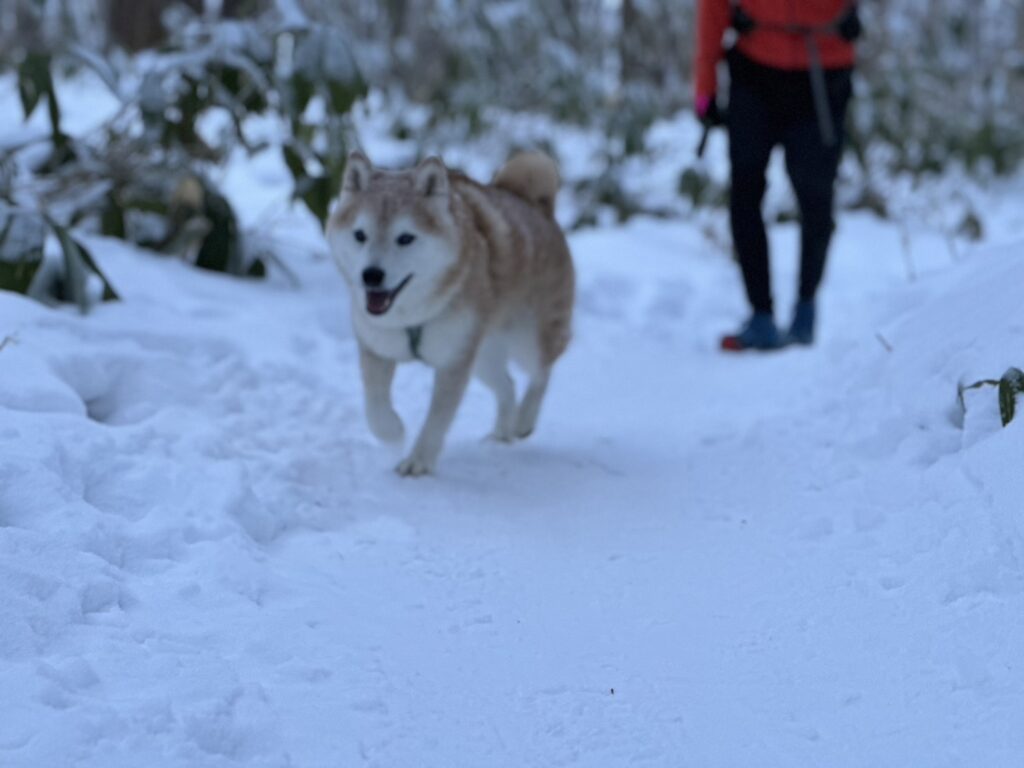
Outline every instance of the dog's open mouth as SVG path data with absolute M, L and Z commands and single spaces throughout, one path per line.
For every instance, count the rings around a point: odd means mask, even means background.
M 377 289 L 366 289 L 366 307 L 369 314 L 377 316 L 383 315 L 388 312 L 398 295 L 412 279 L 413 275 L 410 274 L 395 288 L 391 290 Z

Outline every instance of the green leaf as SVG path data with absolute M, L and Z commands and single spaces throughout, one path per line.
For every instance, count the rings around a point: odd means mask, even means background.
M 297 148 L 296 142 L 287 142 L 282 145 L 282 149 L 284 160 L 291 173 L 296 184 L 307 175 L 304 161 L 301 154 Z
M 291 80 L 293 97 L 292 102 L 294 114 L 297 116 L 304 113 L 315 92 L 315 87 L 312 81 L 308 78 L 300 74 L 295 74 Z
M 332 80 L 328 82 L 328 89 L 330 98 L 329 102 L 332 110 L 335 114 L 342 115 L 347 114 L 356 102 L 367 95 L 367 87 L 360 77 L 350 81 Z
M 115 237 L 121 239 L 126 239 L 126 229 L 125 210 L 118 202 L 113 194 L 109 194 L 105 202 L 101 215 L 101 231 L 104 236 Z
M 319 221 L 322 226 L 326 224 L 330 206 L 331 194 L 330 180 L 325 176 L 308 177 L 296 187 L 296 194 Z
M 120 298 L 106 277 L 99 268 L 89 251 L 71 236 L 67 229 L 50 219 L 46 219 L 59 242 L 65 259 L 65 290 L 83 314 L 88 313 L 89 305 L 87 290 L 87 279 L 90 271 L 99 277 L 104 287 L 102 297 L 104 301 L 116 300 Z
M 219 74 L 221 83 L 230 94 L 238 98 L 246 84 L 243 83 L 243 74 L 239 68 L 228 65 L 224 65 Z
M 1003 427 L 1007 426 L 1015 416 L 1017 396 L 1024 393 L 1024 372 L 1016 368 L 1010 368 L 999 381 L 999 397 L 1000 411 Z
M 77 304 L 81 313 L 86 314 L 89 308 L 88 296 L 86 290 L 87 273 L 81 249 L 64 227 L 62 227 L 51 221 L 50 225 L 58 239 L 64 256 L 65 266 L 65 295 Z
M 103 284 L 102 301 L 117 301 L 121 299 L 111 284 L 94 259 L 90 251 L 85 247 L 76 241 L 74 241 L 78 247 L 81 256 L 87 267 L 95 274 L 99 277 Z
M 261 114 L 270 106 L 263 89 L 254 83 L 248 73 L 239 67 L 225 64 L 216 75 L 224 89 L 247 113 L 256 114 Z
M 267 273 L 267 268 L 265 263 L 261 258 L 256 258 L 248 267 L 246 271 L 246 276 L 261 279 L 266 277 Z
M 44 95 L 52 97 L 53 85 L 50 69 L 51 59 L 48 54 L 40 53 L 29 53 L 18 68 L 18 82 L 19 92 L 25 119 L 29 118 Z
M 233 211 L 227 199 L 211 190 L 207 190 L 203 214 L 209 220 L 211 227 L 209 233 L 203 241 L 196 262 L 197 267 L 215 272 L 232 273 L 232 255 L 236 253 L 239 246 L 237 222 Z
M 41 217 L 36 214 L 0 204 L 0 290 L 8 290 L 23 294 L 27 292 L 43 260 L 43 250 L 45 239 L 45 227 Z
M 679 179 L 678 186 L 679 194 L 691 201 L 694 206 L 700 205 L 704 200 L 706 193 L 713 187 L 713 183 L 709 175 L 703 170 L 690 167 L 684 170 Z
M 328 193 L 337 194 L 341 189 L 344 175 L 345 161 L 344 157 L 339 157 L 337 162 L 324 164 L 329 166 L 328 183 Z
M 41 259 L 36 261 L 0 262 L 0 290 L 10 291 L 26 295 L 41 264 Z
M 46 53 L 31 52 L 27 55 L 18 68 L 18 88 L 25 119 L 30 118 L 44 95 L 47 99 L 54 148 L 53 155 L 45 164 L 51 168 L 58 168 L 73 158 L 74 154 L 69 137 L 61 129 L 61 113 L 51 73 L 51 56 Z
M 72 60 L 79 62 L 91 70 L 99 77 L 114 96 L 120 96 L 118 71 L 107 58 L 90 50 L 81 44 L 71 44 L 67 51 Z

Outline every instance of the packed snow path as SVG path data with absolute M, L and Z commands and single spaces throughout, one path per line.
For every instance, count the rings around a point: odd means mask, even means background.
M 936 268 L 909 284 L 896 230 L 855 217 L 844 221 L 823 302 L 821 345 L 767 356 L 728 357 L 715 350 L 715 337 L 742 319 L 740 287 L 733 267 L 687 226 L 646 223 L 577 235 L 572 241 L 580 276 L 575 343 L 558 368 L 537 435 L 511 448 L 481 441 L 492 421 L 490 395 L 475 385 L 464 404 L 435 478 L 405 481 L 390 471 L 397 457 L 375 444 L 364 424 L 343 286 L 326 259 L 303 260 L 301 291 L 203 274 L 102 240 L 92 243 L 125 300 L 84 318 L 0 294 L 0 435 L 0 767 L 22 768 L 251 765 L 308 767 L 793 766 L 1012 767 L 1024 760 L 1024 422 L 999 429 L 992 392 L 971 393 L 966 420 L 955 410 L 955 382 L 1002 374 L 1007 350 L 1023 350 L 1022 260 L 1007 251 L 973 256 L 954 266 L 944 245 L 921 241 Z M 412 367 L 399 374 L 395 401 L 412 429 L 425 412 L 429 376 Z M 793 284 L 795 231 L 775 232 L 781 317 Z

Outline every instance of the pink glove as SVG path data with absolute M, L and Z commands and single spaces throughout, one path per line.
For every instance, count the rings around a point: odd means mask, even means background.
M 697 116 L 700 120 L 706 119 L 715 101 L 715 96 L 712 94 L 698 94 L 695 100 L 695 109 Z

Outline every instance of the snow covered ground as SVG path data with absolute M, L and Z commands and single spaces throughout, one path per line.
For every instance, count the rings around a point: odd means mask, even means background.
M 969 392 L 966 416 L 957 405 L 957 386 L 1024 366 L 1024 256 L 1017 207 L 1004 202 L 995 243 L 952 253 L 942 237 L 900 229 L 859 214 L 842 217 L 823 301 L 820 345 L 766 356 L 725 357 L 714 342 L 744 315 L 738 273 L 691 223 L 646 221 L 579 233 L 571 239 L 580 278 L 575 343 L 558 368 L 537 435 L 513 448 L 482 442 L 491 422 L 491 396 L 473 385 L 434 478 L 404 481 L 391 471 L 397 457 L 375 444 L 364 425 L 346 297 L 316 233 L 298 214 L 281 214 L 273 233 L 286 241 L 302 288 L 218 277 L 96 237 L 88 242 L 123 298 L 84 317 L 0 293 L 0 767 L 212 766 L 475 766 L 768 766 L 1013 768 L 1024 758 L 1024 418 L 1001 429 L 994 390 Z M 272 201 L 287 177 L 269 158 L 226 178 L 230 191 Z M 796 229 L 773 230 L 780 320 L 793 295 Z M 410 367 L 399 375 L 395 401 L 409 424 L 424 415 L 430 376 Z

